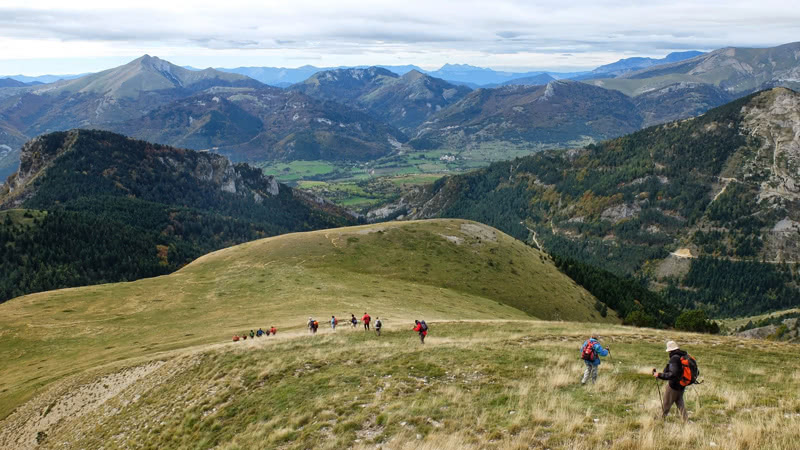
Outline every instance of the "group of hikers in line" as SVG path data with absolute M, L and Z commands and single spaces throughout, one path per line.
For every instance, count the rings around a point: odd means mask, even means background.
M 243 332 L 241 338 L 237 333 L 233 337 L 233 341 L 236 342 L 240 340 L 245 340 L 249 338 L 252 339 L 258 337 L 274 335 L 276 334 L 277 330 L 273 325 L 265 331 L 260 328 L 256 331 L 251 329 L 249 333 Z
M 233 337 L 234 342 L 241 340 L 252 339 L 258 337 L 275 335 L 277 330 L 274 326 L 269 328 L 265 331 L 260 328 L 256 331 L 250 330 L 249 334 L 246 332 L 240 336 L 236 333 Z M 381 319 L 377 316 L 373 326 L 371 317 L 366 311 L 361 319 L 365 332 L 374 329 L 377 336 L 380 336 L 383 325 Z M 418 333 L 421 343 L 424 344 L 424 340 L 428 333 L 428 326 L 425 321 L 415 320 L 413 331 Z M 310 316 L 307 323 L 307 327 L 310 334 L 316 334 L 319 328 L 319 321 Z M 335 316 L 331 316 L 329 323 L 332 331 L 335 331 L 339 321 Z M 353 329 L 357 327 L 359 320 L 351 313 L 350 323 Z
M 422 344 L 424 344 L 424 340 L 427 335 L 428 327 L 424 320 L 420 321 L 415 319 L 415 325 L 413 331 L 418 332 Z M 310 316 L 307 323 L 307 326 L 310 334 L 316 334 L 319 327 L 319 321 Z M 372 320 L 371 316 L 366 311 L 361 319 L 365 331 L 370 331 Z M 383 326 L 381 319 L 376 317 L 373 328 L 377 336 L 381 336 L 381 330 Z M 338 319 L 333 314 L 329 322 L 332 331 L 335 331 L 338 324 Z M 351 313 L 351 317 L 349 321 L 353 329 L 356 328 L 359 321 L 354 314 Z
M 315 334 L 317 331 L 319 326 L 319 322 L 311 317 L 309 317 L 307 325 L 310 333 Z M 370 324 L 372 320 L 371 316 L 365 312 L 361 320 L 363 323 L 365 331 L 370 330 Z M 382 322 L 380 318 L 376 318 L 374 329 L 379 337 L 382 326 Z M 338 324 L 338 318 L 332 315 L 329 323 L 332 330 L 334 332 Z M 358 324 L 358 320 L 352 312 L 350 321 L 352 328 L 356 328 Z
M 666 418 L 673 404 L 677 407 L 684 422 L 688 420 L 688 415 L 683 398 L 686 388 L 694 384 L 698 384 L 699 370 L 695 359 L 685 351 L 680 349 L 679 345 L 674 341 L 669 340 L 666 344 L 666 351 L 669 355 L 669 360 L 663 371 L 659 372 L 653 367 L 652 376 L 658 380 L 663 380 L 668 382 L 664 395 L 661 396 L 659 387 L 659 396 L 662 406 L 662 417 Z M 592 383 L 596 382 L 601 357 L 610 356 L 611 348 L 603 348 L 596 335 L 592 335 L 581 347 L 581 355 L 586 367 L 581 382 L 583 386 L 591 379 Z

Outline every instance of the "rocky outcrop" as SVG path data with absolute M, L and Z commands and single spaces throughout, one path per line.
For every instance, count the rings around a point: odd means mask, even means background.
M 736 333 L 737 336 L 742 337 L 756 339 L 765 339 L 795 342 L 800 341 L 800 330 L 798 327 L 798 318 L 790 318 L 783 320 L 779 325 L 769 325 L 762 327 L 754 328 Z
M 259 170 L 243 164 L 238 165 L 234 164 L 224 156 L 206 152 L 189 152 L 185 150 L 166 147 L 147 147 L 151 144 L 142 143 L 146 148 L 140 156 L 127 155 L 127 161 L 120 160 L 118 164 L 137 163 L 144 168 L 156 164 L 166 166 L 166 171 L 176 177 L 192 177 L 203 183 L 210 184 L 216 189 L 225 193 L 253 198 L 258 204 L 266 197 L 279 195 L 281 188 L 275 177 L 265 175 Z M 44 135 L 32 140 L 22 147 L 20 170 L 10 177 L 7 184 L 0 188 L 0 209 L 19 207 L 36 194 L 36 179 L 47 172 L 48 168 L 61 156 L 74 151 L 81 151 L 82 144 L 90 145 L 98 141 L 108 142 L 109 151 L 115 147 L 114 142 L 129 142 L 125 137 L 105 132 L 86 130 L 73 130 Z M 103 170 L 102 176 L 111 179 L 124 188 L 124 182 L 117 178 L 117 166 Z M 86 137 L 85 141 L 81 141 L 80 137 Z M 142 158 L 137 161 L 130 161 L 136 158 Z M 93 163 L 88 159 L 87 164 Z

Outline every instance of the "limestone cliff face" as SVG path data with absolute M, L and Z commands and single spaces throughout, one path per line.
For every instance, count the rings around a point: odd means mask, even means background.
M 763 93 L 743 108 L 744 127 L 753 136 L 758 137 L 762 145 L 754 156 L 743 164 L 739 171 L 743 177 L 755 178 L 759 174 L 764 178 L 760 183 L 759 202 L 766 200 L 782 203 L 800 200 L 800 94 L 785 88 L 777 88 Z
M 5 185 L 0 188 L 0 209 L 18 207 L 34 194 L 35 190 L 31 188 L 27 189 L 38 176 L 59 156 L 70 149 L 78 135 L 78 131 L 71 131 L 66 133 L 62 133 L 61 142 L 57 143 L 45 136 L 35 138 L 24 145 L 20 154 L 20 166 L 18 171 L 9 177 Z

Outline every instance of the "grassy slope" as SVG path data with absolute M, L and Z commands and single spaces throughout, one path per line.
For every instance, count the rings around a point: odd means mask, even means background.
M 71 380 L 22 410 L 31 416 L 14 415 L 2 425 L 0 445 L 9 445 L 8 436 L 23 437 L 15 446 L 35 441 L 36 430 L 48 430 L 43 447 L 76 448 L 321 448 L 373 448 L 444 449 L 484 448 L 659 449 L 691 448 L 704 449 L 796 449 L 800 403 L 796 345 L 611 326 L 556 322 L 515 321 L 489 323 L 465 322 L 433 323 L 427 343 L 423 348 L 404 324 L 393 324 L 380 339 L 360 331 L 343 330 L 311 337 L 268 339 L 225 344 L 204 352 L 162 357 L 159 361 L 100 378 L 90 377 Z M 655 418 L 660 405 L 649 369 L 665 364 L 664 340 L 676 339 L 698 359 L 705 383 L 690 390 L 686 397 L 691 421 L 685 426 L 673 415 L 665 424 Z M 598 383 L 592 387 L 578 386 L 583 364 L 578 358 L 578 347 L 590 331 L 600 332 L 603 342 L 614 350 L 601 366 Z M 134 383 L 123 389 L 113 386 L 126 378 Z M 62 418 L 54 428 L 43 428 L 43 424 Z
M 174 349 L 229 340 L 233 333 L 274 324 L 282 331 L 302 328 L 309 314 L 323 321 L 334 313 L 340 318 L 369 311 L 371 315 L 385 317 L 387 325 L 420 317 L 432 320 L 455 319 L 518 319 L 532 316 L 585 321 L 618 321 L 613 312 L 604 320 L 593 310 L 594 298 L 555 269 L 543 254 L 485 226 L 459 220 L 449 220 L 375 225 L 287 235 L 256 241 L 206 255 L 172 275 L 132 282 L 61 290 L 25 296 L 0 305 L 0 360 L 9 361 L 0 368 L 0 417 L 5 417 L 14 407 L 51 382 L 104 364 Z M 443 235 L 464 239 L 460 245 L 447 240 Z

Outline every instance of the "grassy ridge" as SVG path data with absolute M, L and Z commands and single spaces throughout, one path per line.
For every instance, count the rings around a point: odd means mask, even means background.
M 6 416 L 12 409 L 51 382 L 104 364 L 202 344 L 228 341 L 233 333 L 274 325 L 282 331 L 301 328 L 310 314 L 322 321 L 334 314 L 341 318 L 366 311 L 391 323 L 421 317 L 433 320 L 456 319 L 506 319 L 537 318 L 618 322 L 613 312 L 603 319 L 594 308 L 594 298 L 558 271 L 545 255 L 489 227 L 460 220 L 384 224 L 286 235 L 252 242 L 212 253 L 170 275 L 131 282 L 54 291 L 17 298 L 0 306 L 0 360 L 7 361 L 0 370 L 0 417 Z
M 433 322 L 427 345 L 422 347 L 404 323 L 392 325 L 380 339 L 360 331 L 323 332 L 315 337 L 240 342 L 199 353 L 166 357 L 137 369 L 150 371 L 104 404 L 88 407 L 81 418 L 67 417 L 42 437 L 43 448 L 128 448 L 252 448 L 256 442 L 263 448 L 371 448 L 448 449 L 485 448 L 738 449 L 749 448 L 796 449 L 800 401 L 795 394 L 800 385 L 793 345 L 602 325 L 527 321 L 505 322 Z M 660 405 L 654 379 L 648 374 L 650 367 L 664 367 L 664 340 L 675 339 L 698 359 L 705 383 L 686 393 L 691 422 L 684 426 L 674 415 L 664 423 L 655 418 Z M 7 431 L 0 433 L 0 443 L 16 430 L 25 430 L 30 441 L 36 430 L 25 425 L 46 422 L 38 413 L 47 409 L 55 417 L 65 408 L 66 397 L 92 405 L 87 386 L 99 397 L 111 376 L 75 380 L 38 404 L 29 423 L 14 415 L 3 424 Z M 578 346 L 594 330 L 614 353 L 600 367 L 599 382 L 590 388 L 578 385 L 583 366 L 578 357 Z

